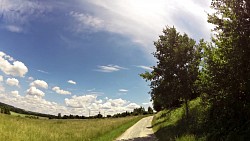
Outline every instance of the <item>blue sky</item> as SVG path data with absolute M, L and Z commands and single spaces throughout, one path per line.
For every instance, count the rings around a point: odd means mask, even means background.
M 150 67 L 157 64 L 153 56 L 154 48 L 153 41 L 157 40 L 163 28 L 167 25 L 176 27 L 178 31 L 187 33 L 188 35 L 197 40 L 201 38 L 210 39 L 211 34 L 210 30 L 212 26 L 206 22 L 207 17 L 206 13 L 210 12 L 209 5 L 210 1 L 190 0 L 114 0 L 88 0 L 56 1 L 46 0 L 42 1 L 34 0 L 0 0 L 0 101 L 29 110 L 45 113 L 54 114 L 60 113 L 65 114 L 89 115 L 89 109 L 93 115 L 99 112 L 109 114 L 126 111 L 130 111 L 139 106 L 147 107 L 152 104 L 150 102 L 149 87 L 147 83 L 139 77 L 139 74 L 151 70 Z

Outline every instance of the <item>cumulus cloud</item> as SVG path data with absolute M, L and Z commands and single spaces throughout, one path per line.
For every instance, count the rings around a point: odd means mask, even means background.
M 60 105 L 57 103 L 50 101 L 48 101 L 39 96 L 35 95 L 28 95 L 22 96 L 18 94 L 18 96 L 16 91 L 14 91 L 9 94 L 1 94 L 0 92 L 0 96 L 1 102 L 18 107 L 22 108 L 29 111 L 33 111 L 36 112 L 49 114 L 56 115 L 59 113 L 66 114 L 74 114 L 77 112 L 73 112 L 73 110 L 67 108 L 67 107 Z M 79 115 L 81 114 L 79 113 L 78 113 Z
M 0 98 L 1 102 L 25 109 L 26 110 L 43 113 L 49 114 L 56 115 L 59 113 L 63 114 L 62 115 L 66 114 L 81 115 L 88 116 L 89 114 L 92 116 L 98 114 L 100 111 L 102 114 L 109 115 L 107 114 L 112 115 L 116 113 L 119 113 L 127 111 L 133 111 L 134 107 L 135 108 L 141 107 L 135 103 L 131 103 L 128 101 L 121 99 L 112 99 L 106 98 L 102 100 L 103 99 L 98 99 L 98 97 L 94 95 L 73 96 L 70 98 L 65 98 L 65 102 L 66 106 L 61 105 L 55 102 L 49 101 L 44 99 L 40 96 L 38 95 L 28 94 L 24 96 L 19 95 L 18 91 L 13 91 L 9 93 L 11 94 L 6 94 L 0 93 Z
M 74 84 L 75 86 L 76 82 L 72 80 L 68 80 L 68 83 L 73 84 Z
M 134 103 L 131 103 L 127 105 L 126 108 L 131 109 L 139 108 L 140 106 L 138 104 Z
M 98 97 L 94 95 L 75 96 L 75 95 L 70 99 L 66 98 L 65 100 L 65 104 L 70 107 L 79 108 L 86 108 L 84 109 L 91 108 L 89 107 L 93 104 L 91 103 L 98 103 L 96 99 Z
M 46 94 L 44 92 L 40 90 L 33 86 L 32 86 L 26 91 L 28 95 L 35 95 L 41 97 L 42 97 Z
M 92 115 L 95 113 L 96 114 L 100 111 L 105 111 L 106 114 L 111 114 L 119 113 L 127 111 L 131 111 L 135 108 L 141 107 L 139 105 L 134 103 L 129 103 L 131 102 L 121 99 L 122 98 L 116 99 L 110 99 L 106 97 L 103 99 L 98 99 L 98 96 L 89 94 L 81 96 L 75 96 L 75 95 L 70 98 L 65 98 L 65 103 L 68 107 L 72 108 L 76 108 L 80 110 L 83 109 L 81 110 L 91 111 Z
M 154 70 L 152 68 L 147 66 L 140 65 L 136 67 L 141 68 L 146 70 L 151 71 Z
M 19 91 L 11 91 L 11 94 L 16 97 L 20 96 L 19 93 Z
M 30 82 L 30 86 L 38 87 L 46 89 L 48 88 L 48 85 L 45 81 L 41 80 L 37 80 L 33 81 L 31 84 Z
M 118 99 L 108 99 L 107 102 L 111 103 L 111 106 L 115 107 L 119 107 L 123 106 L 129 102 L 125 100 L 124 100 L 120 98 Z
M 15 78 L 9 78 L 6 80 L 6 84 L 8 84 L 10 86 L 19 86 L 19 80 Z
M 60 87 L 56 86 L 52 88 L 52 90 L 59 94 L 67 95 L 72 93 L 70 91 L 62 90 Z
M 98 66 L 98 67 L 97 71 L 111 73 L 109 72 L 113 72 L 120 71 L 122 69 L 126 69 L 126 68 L 118 66 L 119 65 L 108 65 L 106 66 Z
M 6 74 L 9 75 L 15 76 L 24 77 L 24 75 L 28 72 L 28 68 L 25 65 L 25 64 L 19 61 L 13 61 L 14 59 L 11 57 L 7 55 L 3 52 L 0 52 L 0 70 Z M 13 64 L 11 63 L 13 62 Z

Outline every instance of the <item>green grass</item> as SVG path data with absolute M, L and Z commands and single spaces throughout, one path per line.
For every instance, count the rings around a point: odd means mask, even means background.
M 80 141 L 90 141 L 97 140 L 108 141 L 112 141 L 124 132 L 124 131 L 143 117 L 134 117 L 118 118 L 102 119 L 80 120 L 54 120 L 34 119 L 24 118 L 16 116 L 0 114 L 0 140 L 9 141 L 22 141 L 20 140 L 31 141 L 35 140 L 38 141 Z
M 185 115 L 185 109 L 184 104 L 182 107 L 169 111 L 171 110 L 166 110 L 159 112 L 155 115 L 153 120 L 152 123 L 153 129 L 157 138 L 161 141 L 189 141 L 202 140 L 206 140 L 206 136 L 203 131 L 205 127 L 203 122 L 205 117 L 206 108 L 202 107 L 201 100 L 202 99 L 198 98 L 189 102 L 190 111 L 189 118 L 190 119 L 186 120 Z
M 40 119 L 49 119 L 47 117 L 33 116 L 35 115 L 22 114 L 11 111 L 10 110 L 11 115 L 20 117 L 24 117 L 29 118 L 27 117 L 32 117 L 36 118 L 36 117 Z
M 11 111 L 10 113 L 12 114 L 10 115 L 22 117 L 29 116 L 29 115 L 17 113 Z

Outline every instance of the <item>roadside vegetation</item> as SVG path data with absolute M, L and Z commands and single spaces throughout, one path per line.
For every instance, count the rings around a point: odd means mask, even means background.
M 119 136 L 127 129 L 142 118 L 144 116 L 133 116 L 122 118 L 114 118 L 79 120 L 68 120 L 56 119 L 52 120 L 36 119 L 32 119 L 15 116 L 3 114 L 0 114 L 0 140 L 7 141 L 17 140 L 34 141 L 32 140 L 41 141 L 67 141 L 71 140 L 78 141 L 97 141 L 101 140 L 106 141 L 111 141 Z
M 162 140 L 209 140 L 232 141 L 237 140 L 244 141 L 250 139 L 250 58 L 250 0 L 212 0 L 211 5 L 214 13 L 208 14 L 208 22 L 214 25 L 212 42 L 205 42 L 202 38 L 198 42 L 190 37 L 185 33 L 178 32 L 175 27 L 166 27 L 163 31 L 163 35 L 160 35 L 158 40 L 154 42 L 156 50 L 153 54 L 158 61 L 151 72 L 146 72 L 140 75 L 144 79 L 151 82 L 150 85 L 151 90 L 150 92 L 153 103 L 154 109 L 159 112 L 156 116 L 153 125 L 157 135 Z
M 204 108 L 204 107 L 201 102 L 202 102 L 201 98 L 197 98 L 189 102 L 190 114 L 189 120 L 185 120 L 185 105 L 182 105 L 181 107 L 170 110 L 164 110 L 159 112 L 155 115 L 153 120 L 152 122 L 153 132 L 154 130 L 156 136 L 159 140 L 160 141 L 171 141 L 175 140 L 180 141 L 191 141 L 198 140 L 202 141 L 207 139 L 207 135 L 205 133 L 207 127 L 204 122 L 205 116 L 208 110 L 208 109 Z

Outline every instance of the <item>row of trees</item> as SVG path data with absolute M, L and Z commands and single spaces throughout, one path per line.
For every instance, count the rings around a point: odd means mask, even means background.
M 150 107 L 148 107 L 148 111 L 145 110 L 144 107 L 139 107 L 141 108 L 136 108 L 131 112 L 126 111 L 126 112 L 119 113 L 112 115 L 114 116 L 108 115 L 105 117 L 109 118 L 113 118 L 124 117 L 131 116 L 142 115 L 153 114 L 153 109 Z M 102 118 L 104 117 L 100 112 L 96 115 L 94 116 L 84 117 L 86 116 L 73 115 L 69 114 L 71 115 L 63 115 L 62 117 L 61 113 L 58 113 L 58 116 L 52 117 L 49 118 L 52 119 L 79 119 L 91 119 Z
M 112 117 L 116 117 L 114 118 L 120 117 L 135 116 L 140 115 L 144 115 L 153 114 L 154 113 L 153 109 L 149 106 L 147 110 L 147 112 L 144 107 L 136 108 L 131 112 L 127 112 L 126 110 L 126 112 L 114 114 Z
M 173 27 L 168 27 L 163 30 L 163 35 L 159 36 L 159 40 L 154 43 L 156 50 L 153 54 L 158 60 L 157 65 L 153 67 L 153 72 L 146 72 L 140 75 L 147 81 L 151 81 L 150 85 L 151 89 L 150 93 L 153 101 L 154 108 L 157 112 L 163 109 L 169 109 L 177 107 L 184 102 L 186 109 L 186 117 L 188 120 L 189 110 L 188 101 L 199 96 L 203 97 L 203 101 L 209 108 L 209 112 L 207 116 L 208 123 L 212 124 L 219 135 L 227 135 L 231 130 L 235 132 L 241 132 L 241 130 L 246 130 L 250 131 L 249 127 L 250 123 L 250 42 L 250 0 L 212 0 L 211 6 L 215 11 L 215 13 L 208 15 L 208 22 L 215 25 L 213 32 L 215 33 L 211 43 L 207 43 L 201 40 L 197 43 L 186 34 L 181 34 Z

